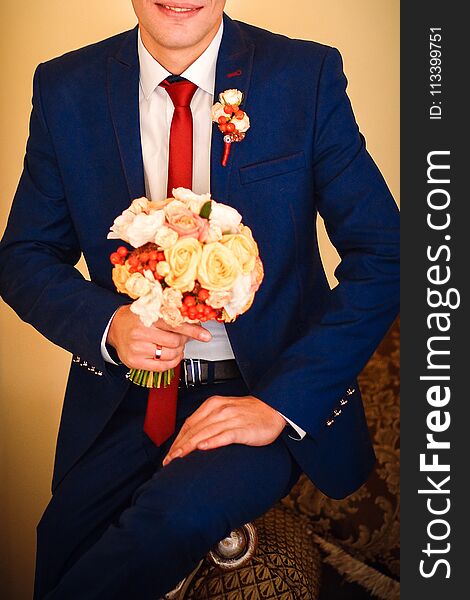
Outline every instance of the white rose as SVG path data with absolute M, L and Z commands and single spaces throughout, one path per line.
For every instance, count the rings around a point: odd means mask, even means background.
M 110 229 L 110 231 L 107 236 L 107 239 L 120 239 L 124 241 L 129 243 L 127 232 L 129 225 L 134 221 L 135 215 L 128 209 L 125 211 L 115 219 L 113 224 Z
M 233 118 L 231 122 L 235 125 L 237 131 L 241 133 L 245 132 L 249 129 L 250 125 L 250 121 L 248 116 L 245 112 L 244 115 L 243 119 Z
M 158 230 L 165 222 L 165 215 L 163 210 L 159 210 L 150 214 L 141 213 L 135 216 L 132 222 L 127 227 L 127 234 L 128 242 L 133 246 L 137 248 L 148 242 L 153 242 Z
M 236 209 L 227 205 L 213 201 L 211 213 L 209 218 L 210 224 L 217 225 L 223 233 L 238 233 L 242 217 Z
M 224 106 L 221 102 L 217 102 L 212 106 L 211 113 L 211 117 L 214 122 L 218 122 L 219 116 L 223 116 L 227 117 L 227 113 L 224 112 Z
M 160 282 L 156 281 L 148 293 L 132 303 L 130 309 L 134 314 L 138 315 L 145 326 L 149 327 L 160 318 L 160 311 L 162 302 L 163 292 Z
M 211 194 L 209 193 L 199 195 L 186 188 L 179 187 L 172 190 L 172 193 L 175 199 L 180 201 L 184 203 L 188 209 L 195 213 L 199 215 L 199 213 L 203 205 L 208 202 L 211 198 Z
M 151 202 L 145 197 L 139 197 L 141 198 L 134 199 L 131 204 L 130 208 L 128 209 L 136 215 L 141 213 L 144 212 L 148 213 L 150 209 Z
M 133 200 L 129 208 L 123 211 L 115 220 L 107 236 L 108 239 L 121 239 L 129 243 L 135 247 L 142 245 L 148 241 L 153 241 L 151 233 L 164 223 L 164 213 L 162 209 L 165 202 L 152 202 L 144 197 Z
M 167 204 L 166 206 L 164 210 L 165 210 L 166 215 L 170 216 L 173 214 L 177 213 L 181 213 L 182 210 L 187 210 L 187 207 L 185 203 L 180 200 L 174 200 Z
M 247 275 L 239 275 L 235 281 L 231 291 L 231 298 L 229 302 L 223 306 L 225 310 L 231 319 L 237 317 L 245 308 L 252 298 L 253 294 L 251 290 L 252 281 L 250 273 Z
M 222 104 L 237 106 L 242 102 L 243 95 L 242 92 L 236 89 L 229 89 L 219 94 L 219 99 Z
M 177 232 L 164 225 L 159 228 L 157 232 L 154 240 L 157 245 L 164 249 L 168 249 L 176 243 L 178 239 L 178 235 Z
M 222 229 L 216 224 L 210 221 L 209 222 L 209 226 L 203 236 L 198 239 L 204 243 L 208 243 L 217 242 L 221 240 L 223 236 Z

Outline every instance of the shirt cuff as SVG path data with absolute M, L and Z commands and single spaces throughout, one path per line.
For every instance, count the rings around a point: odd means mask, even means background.
M 111 356 L 106 346 L 106 341 L 108 333 L 112 320 L 118 309 L 113 313 L 104 331 L 101 342 L 101 355 L 105 361 L 118 366 L 123 363 L 114 361 Z
M 289 419 L 284 415 L 278 411 L 277 411 L 287 422 L 294 430 L 298 437 L 295 437 L 289 434 L 290 438 L 297 441 L 301 441 L 306 435 L 306 431 L 305 431 Z

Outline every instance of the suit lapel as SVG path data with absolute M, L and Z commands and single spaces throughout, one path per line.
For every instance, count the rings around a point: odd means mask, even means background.
M 244 95 L 242 107 L 249 113 L 247 105 L 253 58 L 254 46 L 246 41 L 237 23 L 224 14 L 224 29 L 216 67 L 216 75 L 214 95 L 214 102 L 218 100 L 219 93 L 230 88 L 240 89 Z M 234 157 L 240 149 L 239 145 L 244 143 L 233 143 L 227 164 L 224 168 L 221 163 L 224 148 L 223 135 L 214 123 L 212 131 L 211 152 L 211 194 L 214 199 L 224 203 L 229 203 L 230 186 L 229 182 L 233 166 Z
M 237 23 L 224 14 L 224 30 L 216 68 L 216 77 L 214 95 L 214 101 L 218 100 L 219 93 L 230 88 L 235 88 L 243 92 L 244 96 L 242 106 L 250 115 L 249 102 L 249 89 L 253 62 L 254 46 L 245 39 L 242 32 Z M 223 167 L 221 163 L 224 148 L 223 135 L 214 123 L 212 132 L 211 153 L 211 192 L 212 198 L 223 203 L 234 205 L 243 214 L 242 198 L 230 198 L 230 179 L 237 164 L 236 160 L 243 148 L 244 141 L 232 145 L 227 165 Z M 243 351 L 247 333 L 243 318 L 225 326 L 236 359 L 244 378 L 249 383 L 246 375 L 248 364 Z M 251 135 L 249 130 L 247 136 Z
M 140 132 L 139 109 L 139 66 L 137 48 L 137 27 L 128 33 L 118 52 L 108 60 L 108 94 L 111 116 L 117 141 L 130 199 L 145 195 L 145 185 Z M 224 14 L 224 30 L 217 62 L 214 99 L 217 100 L 219 93 L 229 88 L 237 88 L 244 93 L 243 107 L 247 109 L 254 47 L 247 42 L 237 24 Z M 229 202 L 229 183 L 234 156 L 240 150 L 237 143 L 233 145 L 226 168 L 221 165 L 223 150 L 223 136 L 215 124 L 213 125 L 211 147 L 211 189 L 212 197 L 223 202 Z
M 139 65 L 137 49 L 137 26 L 127 34 L 122 45 L 116 55 L 109 58 L 108 63 L 108 96 L 111 115 L 128 189 L 130 200 L 140 197 L 145 195 L 145 186 L 140 131 L 139 106 Z

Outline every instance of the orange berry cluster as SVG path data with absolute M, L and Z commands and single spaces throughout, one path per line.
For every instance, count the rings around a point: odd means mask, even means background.
M 206 289 L 201 287 L 197 281 L 194 288 L 191 292 L 190 292 L 183 295 L 183 303 L 180 309 L 182 315 L 187 317 L 192 320 L 196 319 L 203 322 L 215 319 L 222 322 L 222 309 L 215 309 L 205 303 L 209 296 L 209 291 Z
M 156 272 L 156 268 L 159 261 L 165 260 L 165 256 L 163 251 L 158 249 L 158 246 L 150 242 L 132 251 L 124 246 L 120 246 L 117 250 L 110 255 L 110 262 L 114 265 L 118 264 L 123 265 L 127 263 L 128 267 L 130 273 L 143 273 L 143 271 L 148 269 L 152 271 L 155 279 L 160 280 L 163 286 L 166 287 L 163 277 Z M 180 310 L 182 315 L 192 320 L 198 320 L 203 322 L 215 319 L 220 322 L 223 322 L 223 309 L 215 309 L 205 303 L 209 296 L 209 291 L 196 282 L 192 291 L 183 294 L 183 301 Z
M 162 281 L 163 277 L 156 272 L 158 262 L 166 259 L 163 251 L 158 250 L 158 246 L 152 243 L 148 243 L 132 251 L 124 246 L 120 246 L 117 250 L 110 255 L 110 260 L 112 264 L 119 264 L 123 265 L 127 262 L 130 273 L 143 273 L 144 270 L 151 270 L 156 280 L 157 279 Z
M 219 130 L 223 133 L 232 133 L 236 131 L 236 125 L 231 121 L 234 119 L 242 120 L 244 118 L 245 114 L 243 110 L 240 110 L 238 106 L 226 105 L 224 107 L 224 112 L 228 115 L 226 116 L 223 115 L 218 118 L 218 122 Z

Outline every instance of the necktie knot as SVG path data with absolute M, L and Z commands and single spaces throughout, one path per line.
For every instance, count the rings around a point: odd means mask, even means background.
M 183 78 L 179 78 L 175 81 L 171 76 L 159 84 L 166 90 L 172 101 L 175 108 L 188 107 L 197 88 L 195 84 Z

